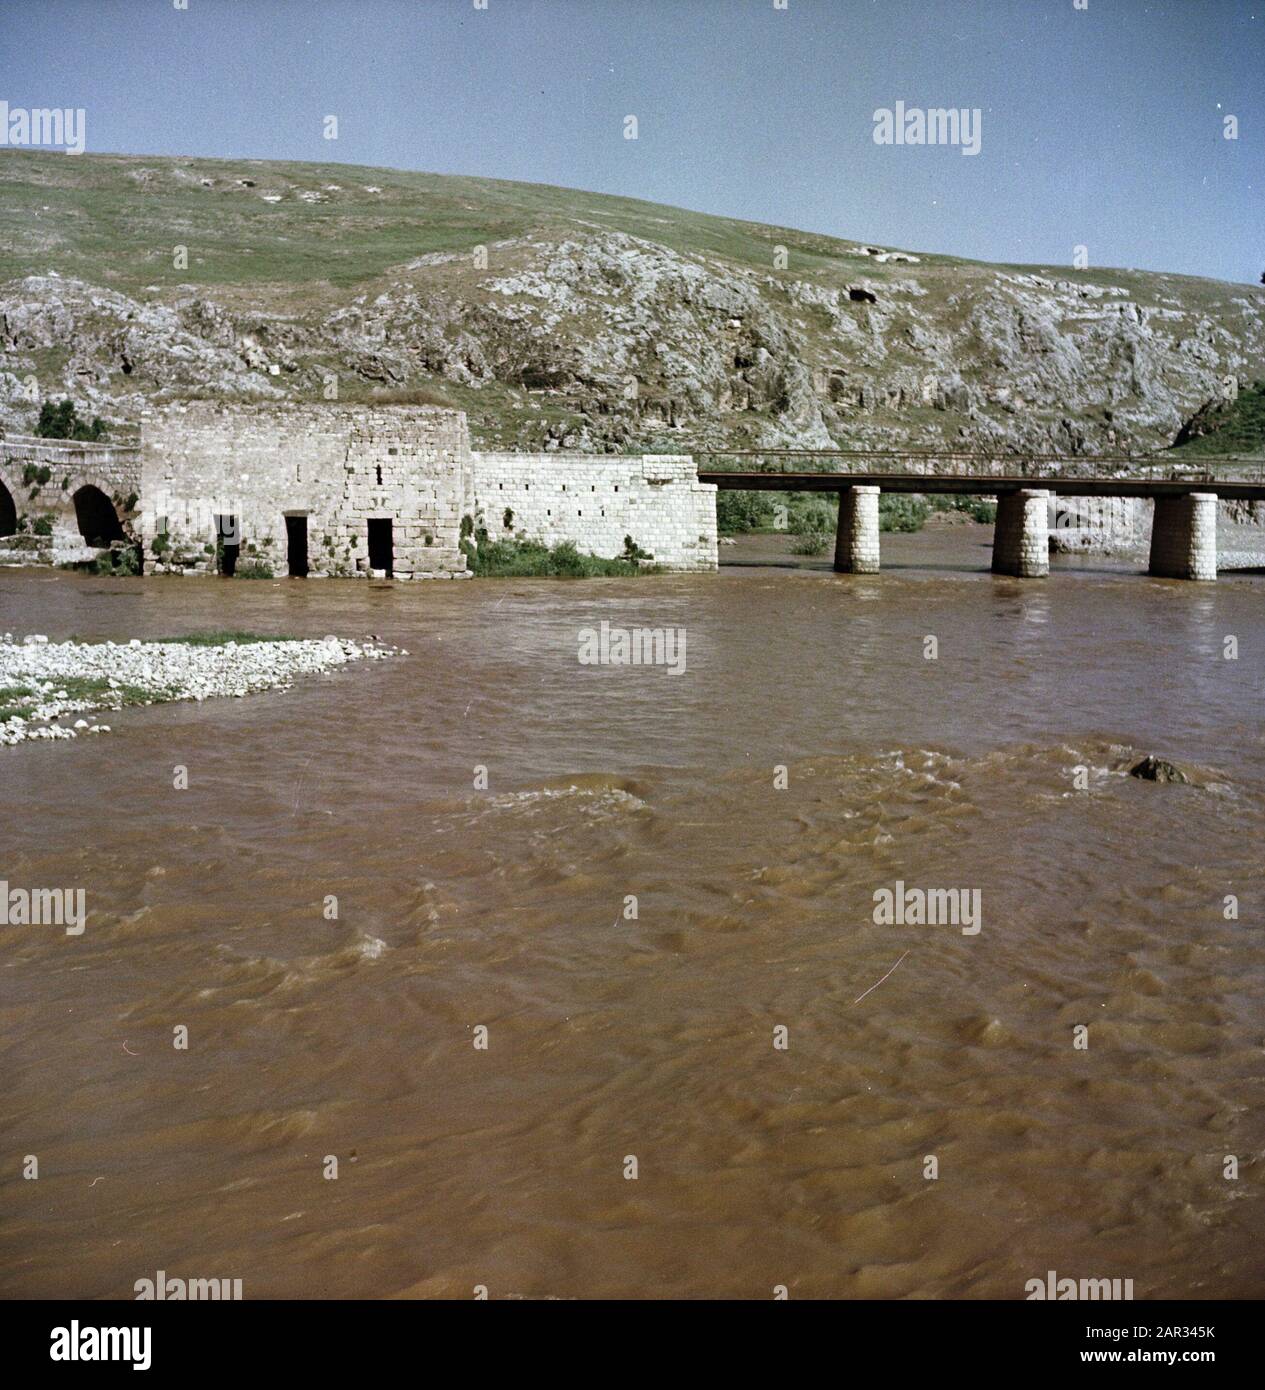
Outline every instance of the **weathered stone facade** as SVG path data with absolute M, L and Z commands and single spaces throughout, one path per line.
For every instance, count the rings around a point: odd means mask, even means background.
M 316 576 L 390 574 L 398 578 L 455 577 L 468 572 L 458 541 L 471 458 L 464 416 L 457 412 L 411 407 L 270 406 L 265 408 L 196 403 L 149 413 L 143 417 L 140 534 L 148 558 L 179 568 L 215 566 L 217 540 L 237 544 L 239 562 L 263 564 L 279 575 L 296 568 L 296 536 L 305 538 L 307 572 Z M 371 523 L 380 523 L 386 537 L 384 553 L 370 556 Z
M 675 570 L 714 570 L 719 562 L 714 485 L 699 483 L 693 458 L 681 455 L 614 456 L 610 455 L 474 453 L 468 511 L 483 523 L 493 538 L 511 538 L 519 532 L 550 545 L 573 540 L 580 550 L 610 559 L 623 553 L 627 538 L 662 565 Z
M 469 571 L 460 547 L 462 518 L 468 515 L 495 537 L 522 535 L 550 544 L 571 540 L 581 551 L 612 558 L 625 551 L 626 537 L 668 569 L 708 570 L 717 568 L 715 487 L 699 483 L 694 463 L 688 456 L 525 455 L 472 452 L 464 413 L 428 407 L 292 404 L 257 406 L 196 402 L 149 411 L 143 416 L 136 486 L 140 498 L 135 530 L 150 569 L 208 573 L 221 565 L 225 548 L 231 546 L 235 563 L 278 575 L 349 576 L 388 574 L 399 579 L 465 576 Z

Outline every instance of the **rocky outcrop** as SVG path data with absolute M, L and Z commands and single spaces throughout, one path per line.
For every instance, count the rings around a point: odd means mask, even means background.
M 134 422 L 144 404 L 189 398 L 315 400 L 372 398 L 429 401 L 466 408 L 476 440 L 499 447 L 669 451 L 726 447 L 945 447 L 1085 454 L 1159 448 L 1195 428 L 1202 406 L 1224 392 L 1226 379 L 1249 381 L 1265 373 L 1265 298 L 1246 288 L 1122 271 L 1097 282 L 827 242 L 831 256 L 782 270 L 599 227 L 574 226 L 489 242 L 484 266 L 466 252 L 427 252 L 351 290 L 256 287 L 248 294 L 193 284 L 126 293 L 53 273 L 33 274 L 0 286 L 0 422 L 29 430 L 37 408 L 31 394 L 73 396 L 85 413 Z
M 1192 780 L 1190 776 L 1175 764 L 1152 755 L 1148 755 L 1129 769 L 1129 776 L 1142 780 L 1164 784 L 1189 784 Z

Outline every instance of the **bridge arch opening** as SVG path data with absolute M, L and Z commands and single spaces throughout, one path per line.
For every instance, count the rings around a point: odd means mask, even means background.
M 102 490 L 92 485 L 85 485 L 77 490 L 73 496 L 77 524 L 81 535 L 87 544 L 104 548 L 113 542 L 127 539 L 120 520 L 112 502 Z
M 16 507 L 12 495 L 2 481 L 0 481 L 0 536 L 9 535 L 16 533 L 17 527 L 17 518 Z

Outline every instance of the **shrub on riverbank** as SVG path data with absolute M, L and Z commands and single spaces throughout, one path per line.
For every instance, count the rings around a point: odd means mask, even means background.
M 480 513 L 477 518 L 468 514 L 461 520 L 459 545 L 475 577 L 540 577 L 563 578 L 622 577 L 661 572 L 653 563 L 654 556 L 638 545 L 630 534 L 624 537 L 624 550 L 619 556 L 608 559 L 588 553 L 581 553 L 572 541 L 561 542 L 550 547 L 539 541 L 529 540 L 522 530 L 512 538 L 492 539 Z M 507 520 L 513 515 L 507 510 Z
M 791 546 L 792 554 L 807 556 L 815 556 L 824 553 L 831 538 L 828 533 L 816 530 L 806 530 L 796 534 Z
M 719 534 L 743 534 L 755 532 L 789 532 L 795 535 L 806 535 L 813 532 L 834 533 L 837 515 L 837 500 L 828 494 L 809 492 L 766 492 L 754 490 L 721 490 L 717 496 L 717 524 Z
M 750 490 L 726 490 L 718 491 L 716 504 L 718 531 L 722 534 L 742 534 L 771 528 L 774 520 L 773 500 L 774 494 Z
M 932 510 L 938 512 L 963 512 L 970 516 L 973 521 L 983 524 L 995 524 L 997 507 L 995 501 L 983 497 L 940 494 L 929 499 Z
M 632 553 L 612 559 L 581 553 L 572 542 L 561 542 L 551 548 L 539 542 L 522 539 L 503 541 L 484 539 L 477 545 L 464 541 L 461 546 L 476 577 L 540 577 L 563 578 L 624 577 L 660 572 L 659 568 L 640 558 L 644 554 L 634 544 Z
M 802 539 L 806 548 L 810 543 L 808 537 L 824 535 L 827 541 L 836 529 L 838 499 L 832 495 L 808 492 L 767 492 L 752 490 L 722 490 L 717 497 L 717 522 L 720 535 L 787 532 Z M 922 529 L 932 512 L 964 512 L 977 522 L 993 524 L 996 512 L 996 503 L 978 496 L 897 494 L 884 492 L 879 499 L 880 530 L 890 532 L 915 532 Z M 825 542 L 809 550 L 796 542 L 790 548 L 796 554 L 819 554 L 825 547 Z
M 879 529 L 883 532 L 913 532 L 921 530 L 931 510 L 924 498 L 914 495 L 894 493 L 883 493 L 879 499 Z

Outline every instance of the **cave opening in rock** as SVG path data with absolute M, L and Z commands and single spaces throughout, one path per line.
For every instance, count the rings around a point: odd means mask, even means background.
M 388 578 L 393 576 L 393 524 L 391 519 L 370 518 L 367 523 L 368 529 L 368 562 L 371 570 L 383 571 Z
M 3 482 L 0 482 L 0 536 L 14 534 L 17 529 L 17 519 L 16 508 L 13 497 Z
M 105 548 L 115 541 L 125 540 L 126 536 L 114 506 L 108 496 L 100 489 L 92 485 L 85 485 L 75 492 L 73 498 L 78 528 L 85 542 L 90 545 Z
M 297 577 L 307 577 L 309 572 L 308 559 L 308 519 L 306 515 L 285 515 L 287 542 L 288 574 Z

